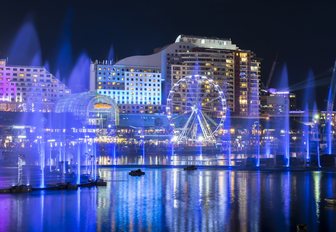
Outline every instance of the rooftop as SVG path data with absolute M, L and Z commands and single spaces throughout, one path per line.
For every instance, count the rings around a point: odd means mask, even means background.
M 211 38 L 211 37 L 191 36 L 184 35 L 180 35 L 176 38 L 175 43 L 184 42 L 190 43 L 196 46 L 197 47 L 211 48 L 218 49 L 222 49 L 235 50 L 239 49 L 234 43 L 233 45 L 231 39 Z

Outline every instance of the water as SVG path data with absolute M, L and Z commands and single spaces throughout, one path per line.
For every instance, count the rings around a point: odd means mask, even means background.
M 181 169 L 145 169 L 146 175 L 142 177 L 129 177 L 127 168 L 108 169 L 104 168 L 99 170 L 101 176 L 108 180 L 108 187 L 85 189 L 77 191 L 57 191 L 34 192 L 30 194 L 0 195 L 0 210 L 1 214 L 0 231 L 20 231 L 24 230 L 37 231 L 294 231 L 297 223 L 307 223 L 309 231 L 336 231 L 336 209 L 328 208 L 321 202 L 326 197 L 333 197 L 336 190 L 336 173 L 308 172 L 255 172 L 203 169 L 192 172 L 186 172 Z
M 286 162 L 286 166 L 289 167 L 290 165 L 290 131 L 289 118 L 289 114 L 290 108 L 289 110 L 290 105 L 289 101 L 289 97 L 288 96 L 286 100 L 287 102 L 285 105 L 285 110 L 284 129 L 285 130 L 284 137 L 285 154 Z M 283 79 L 284 84 L 287 80 L 287 86 L 288 84 L 288 79 L 287 68 L 285 67 L 283 72 L 283 76 L 284 80 Z
M 306 155 L 305 159 L 306 163 L 309 163 L 311 158 L 311 148 L 310 150 L 311 145 L 310 140 L 311 142 L 310 133 L 310 119 L 309 115 L 311 111 L 315 111 L 312 116 L 312 121 L 314 120 L 314 116 L 317 110 L 315 108 L 314 110 L 315 97 L 315 79 L 314 75 L 312 71 L 309 71 L 307 78 L 307 83 L 304 92 L 303 105 L 305 106 L 304 111 L 304 121 L 302 125 L 302 130 L 304 133 L 304 143 L 302 147 L 302 153 L 306 153 Z
M 230 111 L 231 110 L 227 109 L 226 116 L 226 118 L 224 122 L 224 130 L 226 130 L 226 133 L 224 135 L 224 150 L 227 150 L 227 154 L 228 164 L 226 165 L 231 166 L 231 143 L 232 145 L 231 136 L 231 130 L 230 132 L 231 126 L 231 122 Z
M 27 65 L 38 66 L 42 65 L 41 49 L 39 39 L 33 22 L 31 19 L 27 19 L 22 25 L 18 31 L 8 51 L 7 50 L 7 55 L 11 63 L 17 65 L 23 65 L 23 64 Z
M 336 91 L 336 60 L 335 62 L 332 74 L 331 81 L 328 94 L 327 108 L 326 127 L 326 138 L 327 146 L 326 153 L 328 154 L 332 154 L 333 152 L 332 148 L 333 146 L 333 142 L 332 123 L 332 112 L 334 109 L 334 103 Z
M 89 56 L 85 53 L 81 53 L 71 71 L 67 84 L 67 86 L 71 89 L 72 93 L 76 93 L 88 91 L 89 90 L 89 86 L 90 66 L 90 61 L 91 63 Z
M 308 107 L 306 104 L 304 116 L 304 121 L 302 125 L 302 131 L 304 132 L 303 139 L 302 149 L 302 153 L 306 153 L 305 160 L 305 162 L 309 162 L 310 158 L 310 139 L 309 135 L 310 133 L 309 116 L 309 112 Z
M 110 47 L 107 58 L 110 63 L 114 63 L 115 59 L 115 52 L 113 44 L 110 46 Z

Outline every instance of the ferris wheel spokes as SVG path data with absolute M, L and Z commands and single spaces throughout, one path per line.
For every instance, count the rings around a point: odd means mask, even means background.
M 223 92 L 217 84 L 211 79 L 204 76 L 196 75 L 181 78 L 177 83 L 175 83 L 169 93 L 167 100 L 167 105 L 166 109 L 168 117 L 174 129 L 174 142 L 179 143 L 191 143 L 212 144 L 216 143 L 216 138 L 217 130 L 222 127 L 225 119 L 226 107 L 226 101 Z

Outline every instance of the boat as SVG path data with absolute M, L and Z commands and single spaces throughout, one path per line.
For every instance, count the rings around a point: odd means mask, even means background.
M 107 186 L 107 182 L 105 180 L 101 179 L 97 179 L 95 182 L 96 186 Z
M 297 227 L 297 232 L 307 232 L 308 230 L 307 229 L 307 225 L 305 224 L 298 224 Z
M 78 183 L 78 187 L 92 187 L 96 186 L 96 185 L 94 181 L 89 181 L 87 182 L 83 182 L 79 184 Z
M 66 190 L 77 190 L 78 189 L 78 185 L 76 184 L 67 183 Z
M 16 186 L 12 186 L 9 190 L 10 193 L 27 193 L 32 191 L 32 187 L 29 185 L 14 185 Z
M 183 168 L 185 169 L 183 170 L 188 171 L 197 170 L 197 167 L 194 165 L 190 165 Z
M 140 176 L 145 175 L 145 171 L 144 173 L 141 169 L 136 169 L 138 170 L 133 170 L 129 172 L 129 175 L 134 176 Z
M 335 205 L 336 207 L 336 198 L 326 198 L 324 199 L 327 204 L 331 205 Z
M 37 190 L 76 190 L 78 189 L 78 185 L 77 184 L 73 184 L 69 182 L 65 183 L 59 183 L 51 185 L 49 185 L 44 188 L 36 189 Z

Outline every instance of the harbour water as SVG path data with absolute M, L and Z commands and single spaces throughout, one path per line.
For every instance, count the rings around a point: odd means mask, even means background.
M 99 168 L 99 174 L 108 181 L 107 187 L 87 188 L 76 191 L 38 191 L 27 194 L 0 194 L 0 231 L 283 231 L 295 231 L 297 224 L 302 223 L 307 224 L 309 231 L 336 231 L 336 208 L 328 207 L 324 202 L 323 198 L 336 196 L 336 172 L 293 172 L 281 171 L 273 172 L 251 171 L 239 171 L 205 168 L 187 172 L 180 168 L 144 168 L 145 176 L 139 177 L 132 177 L 128 175 L 129 168 L 116 168 Z M 7 171 L 6 179 L 0 179 L 1 185 L 15 178 L 14 172 Z

